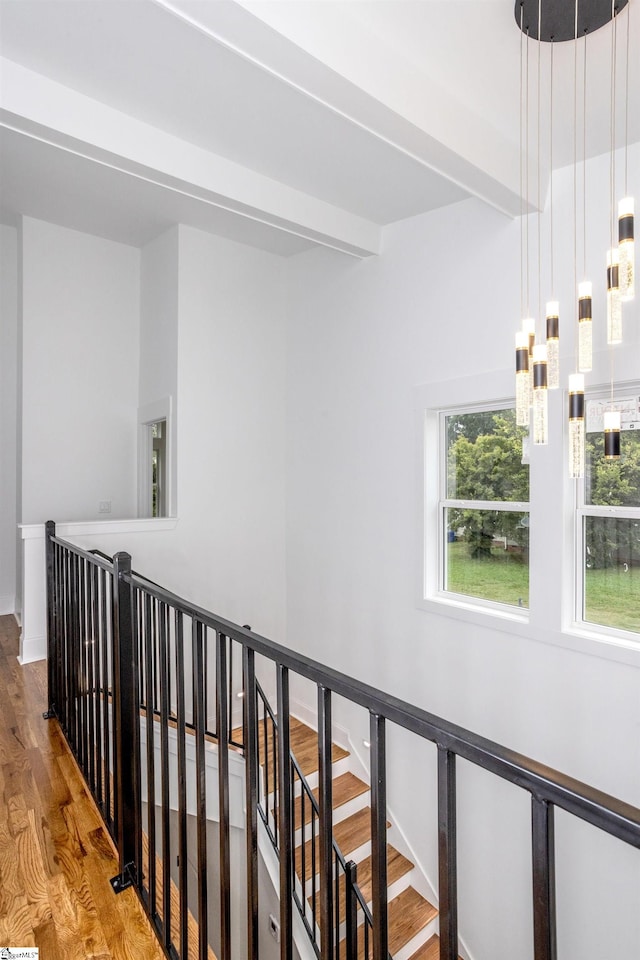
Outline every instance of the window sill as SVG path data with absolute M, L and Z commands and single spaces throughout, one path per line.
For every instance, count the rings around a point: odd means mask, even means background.
M 522 614 L 508 609 L 490 608 L 456 599 L 446 594 L 440 594 L 418 601 L 418 607 L 425 612 L 453 619 L 487 629 L 555 647 L 560 647 L 585 656 L 592 656 L 640 669 L 640 636 L 626 631 L 608 632 L 585 628 L 582 624 L 575 623 L 563 630 L 548 630 L 531 623 L 528 613 Z
M 461 621 L 504 632 L 529 636 L 529 615 L 528 610 L 523 610 L 522 614 L 518 609 L 503 605 L 487 606 L 455 595 L 442 592 L 418 601 L 419 608 L 427 612 L 441 616 L 450 617 Z

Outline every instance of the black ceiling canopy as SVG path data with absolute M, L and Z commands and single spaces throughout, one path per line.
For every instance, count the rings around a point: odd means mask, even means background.
M 539 0 L 515 0 L 515 18 L 519 28 L 522 22 L 523 32 L 533 38 L 548 42 L 575 40 L 576 32 L 575 16 L 576 8 L 574 0 L 541 0 L 541 36 L 538 38 L 538 20 Z M 612 20 L 612 0 L 578 0 L 578 37 L 592 33 Z M 614 10 L 616 15 L 627 5 L 628 0 L 615 0 Z

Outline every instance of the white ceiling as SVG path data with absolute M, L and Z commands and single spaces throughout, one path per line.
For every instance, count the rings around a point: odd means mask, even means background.
M 184 222 L 289 256 L 319 241 L 360 256 L 375 253 L 380 226 L 476 195 L 512 215 L 519 211 L 519 69 L 521 45 L 510 0 L 260 0 L 0 0 L 0 54 L 4 59 L 0 117 L 6 128 L 0 140 L 1 209 L 4 220 L 23 213 L 140 246 L 172 223 Z M 608 150 L 609 35 L 605 29 L 589 39 L 589 66 L 595 73 L 588 90 L 587 153 L 594 154 Z M 555 165 L 567 164 L 573 156 L 572 124 L 563 117 L 563 107 L 572 108 L 573 44 L 561 44 L 556 51 Z M 630 141 L 640 140 L 640 56 L 630 63 Z M 632 49 L 640 50 L 640 16 L 632 19 Z M 151 151 L 149 145 L 162 132 L 168 146 Z M 531 46 L 532 75 L 538 50 Z M 545 60 L 541 95 L 546 98 Z

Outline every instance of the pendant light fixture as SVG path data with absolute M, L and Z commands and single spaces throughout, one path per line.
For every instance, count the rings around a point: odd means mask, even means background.
M 607 344 L 614 345 L 622 343 L 622 306 L 619 287 L 619 271 L 618 248 L 613 248 L 608 251 L 607 258 Z
M 518 426 L 528 427 L 532 400 L 530 363 L 529 354 L 529 336 L 523 331 L 516 333 L 516 422 Z
M 585 458 L 585 411 L 584 376 L 578 373 L 569 376 L 569 474 L 571 478 L 576 479 L 584 476 Z
M 616 460 L 620 458 L 620 448 L 621 416 L 619 410 L 610 410 L 604 412 L 604 458 L 607 460 Z
M 622 302 L 627 302 L 633 299 L 635 295 L 635 254 L 634 231 L 634 199 L 628 195 L 628 97 L 629 75 L 629 42 L 631 7 L 627 9 L 626 26 L 625 91 L 625 123 L 624 166 L 624 185 L 625 197 L 619 202 L 618 213 L 619 269 L 619 278 L 620 298 Z
M 585 374 L 593 368 L 593 325 L 594 287 L 587 274 L 587 80 L 587 37 L 607 24 L 612 25 L 611 113 L 611 236 L 609 243 L 603 242 L 606 258 L 607 341 L 611 351 L 611 403 L 604 414 L 605 458 L 612 461 L 620 455 L 620 412 L 614 409 L 613 350 L 622 340 L 623 303 L 635 296 L 634 202 L 628 191 L 629 8 L 631 0 L 535 0 L 515 0 L 515 17 L 521 32 L 520 65 L 520 140 L 521 228 L 521 284 L 522 328 L 516 336 L 516 420 L 523 427 L 530 421 L 530 404 L 533 408 L 532 432 L 534 445 L 548 443 L 548 390 L 559 384 L 559 305 L 554 295 L 553 163 L 554 43 L 574 42 L 574 288 L 577 292 L 576 373 L 569 377 L 568 404 L 569 472 L 572 479 L 585 476 Z M 535 342 L 536 321 L 530 317 L 529 276 L 529 49 L 531 39 L 538 42 L 537 75 L 538 197 L 538 312 L 542 311 L 541 296 L 540 109 L 541 44 L 550 44 L 549 67 L 549 149 L 550 185 L 549 195 L 551 299 L 546 304 L 546 345 Z M 624 197 L 617 206 L 617 230 L 614 221 L 615 199 L 615 125 L 617 17 L 626 8 L 625 154 Z M 582 279 L 577 276 L 578 238 L 578 68 L 579 50 L 583 50 L 581 111 L 582 129 Z M 526 43 L 526 70 L 523 74 L 523 43 Z M 523 75 L 526 79 L 526 91 L 523 97 Z M 600 331 L 599 311 L 596 322 Z
M 634 231 L 634 200 L 630 197 L 626 197 L 619 202 L 618 217 L 619 258 L 620 300 L 627 303 L 635 297 L 635 254 Z
M 548 389 L 555 389 L 559 387 L 559 349 L 560 345 L 559 336 L 559 305 L 558 301 L 549 301 L 546 306 L 546 335 L 547 355 Z
M 590 372 L 592 368 L 592 281 L 582 281 L 578 287 L 578 368 L 580 372 Z
M 546 304 L 547 373 L 549 389 L 558 389 L 560 384 L 560 343 L 559 302 L 553 299 Z M 553 170 L 553 133 L 554 69 L 554 46 L 551 42 L 549 56 L 549 167 L 550 175 Z M 553 176 L 549 176 L 549 222 L 550 278 L 551 294 L 554 298 L 554 261 Z
M 533 354 L 533 372 L 532 376 L 533 398 L 533 441 L 535 445 L 546 445 L 548 441 L 548 393 L 547 370 L 547 347 L 543 344 L 535 344 Z

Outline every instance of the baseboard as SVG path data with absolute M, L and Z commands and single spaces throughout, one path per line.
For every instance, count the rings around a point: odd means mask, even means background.
M 47 641 L 45 636 L 25 639 L 21 638 L 21 651 L 17 661 L 22 665 L 29 663 L 46 659 L 47 655 Z
M 15 595 L 6 595 L 4 596 L 0 596 L 0 616 L 9 615 L 13 615 L 15 612 Z

